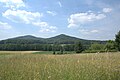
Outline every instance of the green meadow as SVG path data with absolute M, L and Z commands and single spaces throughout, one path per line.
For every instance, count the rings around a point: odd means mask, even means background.
M 0 54 L 0 80 L 120 80 L 120 52 L 112 53 L 94 53 L 74 54 L 70 54 L 58 55 L 49 54 L 49 52 L 45 52 L 46 54 L 38 54 L 42 52 L 31 52 L 33 51 L 25 52 L 18 51 L 14 52 L 9 52 L 1 51 Z

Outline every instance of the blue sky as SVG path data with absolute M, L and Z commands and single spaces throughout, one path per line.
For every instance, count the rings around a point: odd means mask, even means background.
M 68 0 L 70 1 L 66 0 L 0 0 L 0 40 L 14 37 L 26 35 L 32 35 L 34 36 L 46 38 L 54 36 L 60 34 L 65 34 L 77 37 L 84 39 L 95 40 L 105 40 L 114 39 L 115 34 L 120 30 L 120 0 Z

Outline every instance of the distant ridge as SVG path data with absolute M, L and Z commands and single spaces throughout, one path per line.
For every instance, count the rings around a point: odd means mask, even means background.
M 12 39 L 39 39 L 39 38 L 31 35 L 27 35 L 25 36 L 20 36 Z
M 59 39 L 80 39 L 75 37 L 74 37 L 63 34 L 59 34 L 61 35 L 58 35 L 54 37 L 49 38 L 49 39 L 53 39 L 51 38 L 56 39 L 54 38 Z
M 87 40 L 78 38 L 63 34 L 58 35 L 53 37 L 47 38 L 41 38 L 30 35 L 21 36 L 17 37 L 4 40 L 2 40 L 1 39 L 0 44 L 17 44 L 15 43 L 20 44 L 52 44 L 56 42 L 60 43 L 61 44 L 73 44 L 77 41 L 81 41 L 82 43 L 86 45 L 90 45 L 90 44 L 95 42 L 96 43 L 103 43 L 103 45 L 106 41 L 92 40 Z

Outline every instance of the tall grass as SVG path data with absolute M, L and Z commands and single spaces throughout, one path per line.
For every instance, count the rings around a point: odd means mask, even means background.
M 4 54 L 0 55 L 0 80 L 120 80 L 120 53 L 103 53 L 105 54 L 99 53 L 101 54 L 74 54 L 68 55 L 70 54 L 64 55 L 56 55 L 48 54 L 50 55 L 38 54 L 18 54 L 8 55 L 8 54 L 3 56 L 3 55 Z

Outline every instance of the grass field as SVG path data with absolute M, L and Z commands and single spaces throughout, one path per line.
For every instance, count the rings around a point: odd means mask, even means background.
M 120 53 L 110 53 L 88 54 L 67 54 L 63 55 L 41 54 L 20 54 L 23 52 L 9 52 L 12 54 L 3 51 L 1 52 L 0 53 L 0 80 L 120 80 Z M 31 52 L 28 53 L 32 53 L 32 50 Z M 26 51 L 25 53 L 27 53 Z

